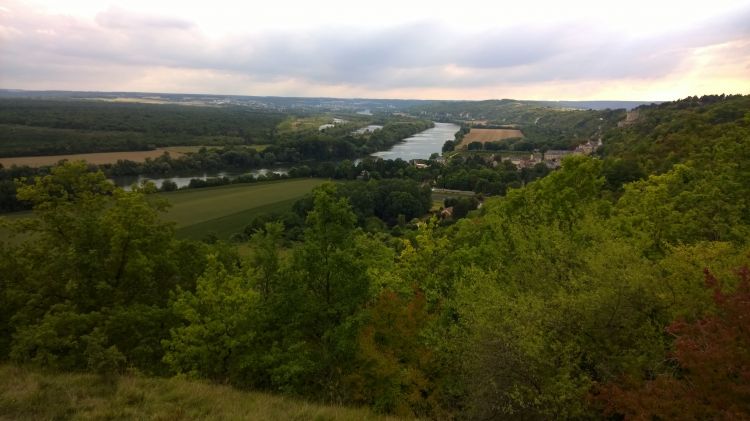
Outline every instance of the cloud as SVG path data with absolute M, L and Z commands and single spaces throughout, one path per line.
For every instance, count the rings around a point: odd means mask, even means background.
M 109 7 L 111 8 L 97 14 L 95 20 L 100 26 L 105 27 L 119 29 L 134 29 L 138 30 L 149 29 L 165 29 L 188 30 L 196 26 L 195 23 L 185 20 L 168 17 L 147 15 L 147 14 L 136 13 L 116 7 Z
M 492 29 L 473 30 L 427 20 L 376 28 L 341 25 L 302 29 L 236 33 L 230 36 L 212 37 L 204 33 L 195 21 L 145 14 L 112 7 L 89 19 L 42 13 L 22 3 L 10 1 L 0 14 L 0 87 L 121 90 L 120 86 L 136 87 L 137 82 L 159 91 L 159 80 L 171 89 L 185 92 L 196 91 L 196 86 L 224 91 L 236 85 L 235 93 L 278 94 L 285 86 L 307 92 L 373 92 L 473 90 L 541 84 L 652 80 L 685 72 L 697 49 L 750 39 L 750 7 L 707 20 L 701 26 L 641 37 L 636 28 L 630 33 L 616 32 L 597 22 L 570 20 L 540 27 L 529 25 L 506 25 Z M 748 60 L 739 60 L 738 65 L 745 69 Z M 260 88 L 277 90 L 273 92 L 251 91 Z M 723 60 L 716 53 L 711 60 Z M 174 85 L 180 79 L 185 85 Z

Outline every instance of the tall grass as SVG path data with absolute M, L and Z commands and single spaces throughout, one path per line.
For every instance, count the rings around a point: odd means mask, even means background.
M 51 373 L 10 365 L 0 365 L 0 420 L 135 419 L 162 420 L 376 420 L 386 419 L 366 410 L 314 404 L 289 398 L 260 393 L 240 391 L 230 387 L 180 379 L 149 378 L 132 375 L 106 378 L 90 374 L 68 373 Z

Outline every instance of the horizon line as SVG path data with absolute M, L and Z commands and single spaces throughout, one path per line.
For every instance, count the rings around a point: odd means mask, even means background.
M 464 99 L 435 99 L 413 98 L 363 97 L 339 97 L 317 96 L 300 96 L 233 94 L 182 92 L 124 91 L 92 90 L 50 89 L 38 89 L 6 88 L 0 87 L 0 91 L 13 92 L 28 92 L 73 93 L 121 94 L 142 94 L 175 95 L 213 96 L 234 97 L 277 98 L 308 99 L 356 100 L 379 100 L 402 101 L 423 101 L 468 102 L 501 101 L 556 102 L 614 102 L 637 103 L 660 103 L 674 101 L 687 97 L 683 97 L 669 100 L 632 100 L 610 99 L 530 99 L 508 98 Z M 735 95 L 722 93 L 709 95 Z M 688 97 L 695 96 L 705 96 L 703 95 L 690 95 Z

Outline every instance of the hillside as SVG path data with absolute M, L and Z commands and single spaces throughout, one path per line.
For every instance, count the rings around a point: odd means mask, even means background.
M 750 96 L 741 96 L 710 95 L 699 97 L 690 97 L 676 101 L 636 108 L 637 118 L 605 133 L 603 154 L 639 163 L 647 173 L 662 173 L 670 169 L 674 164 L 692 161 L 699 165 L 726 158 L 726 153 L 737 146 L 750 136 Z
M 290 398 L 237 390 L 230 387 L 180 379 L 147 378 L 133 375 L 128 375 L 105 379 L 91 374 L 50 373 L 8 365 L 0 365 L 0 419 L 56 420 L 67 419 L 74 420 L 93 419 L 224 420 L 383 420 L 396 418 L 377 416 L 368 410 L 315 404 Z

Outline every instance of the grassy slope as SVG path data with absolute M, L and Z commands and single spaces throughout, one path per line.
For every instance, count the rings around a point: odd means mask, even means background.
M 239 231 L 256 216 L 264 213 L 287 210 L 295 201 L 311 191 L 313 187 L 321 184 L 324 180 L 316 179 L 297 179 L 255 184 L 246 184 L 187 190 L 162 194 L 173 205 L 166 215 L 166 219 L 177 223 L 178 235 L 184 238 L 201 238 L 211 232 L 215 233 L 224 240 L 233 233 Z
M 313 404 L 289 398 L 260 393 L 240 391 L 229 387 L 179 379 L 166 379 L 123 376 L 107 382 L 92 374 L 48 373 L 7 365 L 0 365 L 0 420 L 113 419 L 193 420 L 200 419 L 223 420 L 370 420 L 383 419 L 366 410 Z

